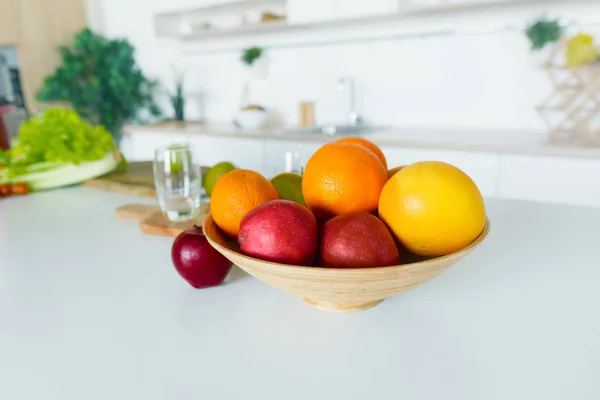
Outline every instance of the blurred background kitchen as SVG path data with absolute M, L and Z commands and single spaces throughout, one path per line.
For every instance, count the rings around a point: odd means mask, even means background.
M 132 85 L 128 78 L 139 69 L 149 84 L 128 103 L 131 109 L 120 117 L 121 106 L 108 106 L 110 116 L 95 120 L 109 126 L 129 161 L 151 160 L 155 148 L 177 142 L 188 142 L 204 166 L 226 160 L 269 176 L 288 168 L 289 153 L 300 166 L 323 143 L 341 135 L 364 136 L 383 147 L 393 166 L 425 159 L 449 161 L 469 173 L 486 196 L 594 206 L 600 206 L 600 56 L 598 52 L 600 37 L 600 1 L 504 0 L 244 0 L 234 2 L 199 0 L 5 0 L 0 15 L 0 105 L 6 139 L 16 135 L 18 121 L 47 107 L 50 99 L 73 105 L 86 97 L 60 88 L 88 85 L 102 94 L 106 84 L 116 92 Z M 123 39 L 135 50 L 135 67 L 119 60 L 119 41 L 113 51 L 99 58 L 94 46 L 82 45 L 93 63 L 76 63 L 57 74 L 56 67 L 70 62 L 56 50 L 58 45 L 69 45 L 85 25 L 97 36 L 78 43 L 95 43 L 96 38 Z M 95 71 L 128 71 L 94 82 Z M 116 59 L 102 65 L 108 54 Z M 54 77 L 52 83 L 43 83 L 46 76 Z

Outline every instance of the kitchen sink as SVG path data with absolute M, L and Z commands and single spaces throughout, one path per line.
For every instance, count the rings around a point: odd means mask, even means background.
M 300 133 L 315 134 L 338 135 L 365 134 L 386 129 L 385 127 L 381 127 L 365 125 L 359 125 L 355 126 L 349 125 L 323 125 L 319 126 L 305 127 L 300 127 L 286 130 L 286 133 Z

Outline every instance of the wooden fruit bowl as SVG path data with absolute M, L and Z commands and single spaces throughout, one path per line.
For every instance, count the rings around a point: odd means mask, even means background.
M 472 252 L 488 235 L 490 228 L 489 220 L 487 220 L 483 231 L 471 244 L 457 252 L 444 256 L 417 262 L 395 266 L 372 268 L 339 268 L 307 267 L 274 263 L 246 256 L 240 253 L 237 243 L 224 235 L 217 226 L 212 217 L 208 216 L 203 223 L 204 233 L 211 245 L 227 258 L 246 272 L 270 285 L 298 296 L 311 306 L 323 311 L 334 312 L 347 312 L 360 311 L 373 307 L 385 299 L 410 289 L 431 279 Z

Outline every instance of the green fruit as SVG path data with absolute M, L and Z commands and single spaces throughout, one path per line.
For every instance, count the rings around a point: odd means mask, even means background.
M 166 148 L 170 153 L 170 157 L 168 161 L 170 164 L 170 172 L 174 174 L 181 173 L 184 169 L 184 165 L 192 159 L 192 155 L 190 150 L 184 145 L 173 145 Z
M 272 178 L 270 181 L 277 191 L 281 199 L 293 201 L 306 206 L 302 192 L 302 176 L 295 173 L 281 173 Z
M 210 198 L 214 187 L 219 178 L 223 175 L 238 168 L 230 162 L 219 162 L 210 168 L 206 173 L 203 179 L 203 186 L 207 194 Z

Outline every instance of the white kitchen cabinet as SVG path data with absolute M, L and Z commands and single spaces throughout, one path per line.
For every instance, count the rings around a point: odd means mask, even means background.
M 121 145 L 121 149 L 126 157 L 129 161 L 149 161 L 154 159 L 155 150 L 161 147 L 165 147 L 174 144 L 186 143 L 190 142 L 191 137 L 189 135 L 164 131 L 142 131 L 138 132 L 127 132 L 124 137 Z
M 265 174 L 269 177 L 281 172 L 284 172 L 285 162 L 285 152 L 298 153 L 298 161 L 301 166 L 305 167 L 308 160 L 317 149 L 323 145 L 323 143 L 310 142 L 286 140 L 265 140 L 265 157 L 266 169 Z
M 489 196 L 491 197 L 496 195 L 496 177 L 498 165 L 498 155 L 495 153 L 480 153 L 449 150 L 417 149 L 389 147 L 381 147 L 387 158 L 389 169 L 397 166 L 409 164 L 420 161 L 443 161 L 454 165 L 466 172 L 475 182 L 484 196 Z
M 498 196 L 504 198 L 579 205 L 600 206 L 600 159 L 590 158 L 577 158 L 532 156 L 526 155 L 507 155 L 500 155 L 498 179 Z
M 265 165 L 264 148 L 264 141 L 259 139 L 232 137 L 224 137 L 201 135 L 188 135 L 190 138 L 189 142 L 194 154 L 200 164 L 210 166 L 222 161 L 230 161 L 240 168 L 253 170 L 265 174 L 267 173 L 267 166 Z
M 175 144 L 189 144 L 198 163 L 202 165 L 210 166 L 222 161 L 230 161 L 241 168 L 254 170 L 263 173 L 268 173 L 264 155 L 264 141 L 259 139 L 232 137 L 225 137 L 169 132 L 171 131 L 138 131 L 131 131 L 126 134 L 121 145 L 121 149 L 128 160 L 133 161 L 145 161 L 154 160 L 155 149 Z
M 121 140 L 119 147 L 121 152 L 125 157 L 127 160 L 134 161 L 138 161 L 135 157 L 134 153 L 135 149 L 133 144 L 133 140 L 132 136 L 126 133 L 127 134 L 124 134 Z
M 425 160 L 434 160 L 448 162 L 462 169 L 472 177 L 479 187 L 484 196 L 494 196 L 496 192 L 496 179 L 498 156 L 494 153 L 476 153 L 460 151 L 399 148 L 395 147 L 381 147 L 387 158 L 389 168 Z M 270 175 L 283 170 L 285 152 L 294 152 L 298 154 L 300 165 L 305 166 L 310 156 L 324 143 L 303 141 L 277 140 L 267 140 L 265 144 L 265 153 Z

